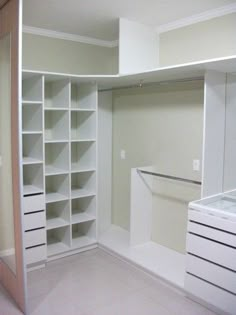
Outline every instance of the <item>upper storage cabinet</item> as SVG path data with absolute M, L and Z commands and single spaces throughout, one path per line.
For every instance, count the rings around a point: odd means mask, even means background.
M 22 91 L 22 102 L 25 103 L 39 103 L 43 101 L 43 77 L 40 75 L 23 74 Z
M 45 108 L 52 109 L 67 109 L 69 108 L 70 98 L 70 85 L 68 81 L 69 80 L 60 80 L 52 82 L 46 80 L 45 85 Z
M 95 84 L 72 84 L 71 87 L 71 109 L 74 110 L 80 110 L 89 111 L 96 110 L 97 100 L 97 88 Z

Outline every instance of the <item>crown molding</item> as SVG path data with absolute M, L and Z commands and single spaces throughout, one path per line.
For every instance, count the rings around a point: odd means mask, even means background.
M 212 10 L 206 11 L 202 13 L 185 18 L 177 20 L 176 21 L 161 25 L 155 29 L 158 33 L 162 33 L 177 29 L 183 27 L 198 23 L 229 14 L 234 13 L 236 12 L 236 3 L 229 5 L 217 8 Z
M 43 36 L 47 37 L 60 39 L 89 44 L 99 46 L 110 48 L 113 48 L 118 46 L 118 40 L 114 41 L 109 41 L 97 39 L 89 37 L 72 34 L 68 33 L 60 32 L 55 31 L 46 29 L 23 25 L 23 33 L 25 33 Z

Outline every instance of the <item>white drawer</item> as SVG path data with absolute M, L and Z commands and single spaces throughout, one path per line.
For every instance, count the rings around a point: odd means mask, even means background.
M 45 261 L 46 259 L 46 245 L 41 245 L 43 246 L 40 246 L 28 249 L 25 250 L 26 263 L 27 265 L 32 264 L 39 262 Z
M 23 200 L 23 209 L 24 213 L 34 212 L 36 211 L 45 210 L 45 195 L 35 195 L 37 196 L 32 196 L 24 197 Z
M 236 235 L 215 229 L 214 227 L 210 227 L 199 224 L 192 222 L 188 222 L 188 232 L 191 232 L 217 241 L 231 246 L 236 247 Z
M 210 282 L 218 286 L 236 294 L 236 273 L 209 262 L 188 254 L 187 256 L 186 271 L 201 278 Z
M 189 221 L 194 221 L 211 226 L 226 231 L 236 234 L 236 222 L 231 221 L 227 219 L 219 218 L 219 217 L 203 213 L 200 213 L 202 212 L 191 209 L 189 209 L 188 213 L 188 217 Z
M 46 232 L 45 228 L 41 229 L 32 231 L 25 232 L 24 234 L 25 240 L 24 238 L 25 244 L 25 248 L 34 246 L 44 244 L 46 244 Z
M 208 240 L 198 236 L 193 235 L 189 233 L 187 235 L 187 252 L 203 258 L 236 271 L 236 249 Z
M 234 315 L 236 314 L 236 296 L 208 283 L 188 274 L 187 273 L 185 280 L 185 288 L 188 293 L 218 308 L 229 314 Z
M 40 212 L 29 214 L 24 215 L 24 231 L 31 230 L 39 228 L 47 226 L 46 225 L 46 220 L 45 211 L 41 211 L 43 212 Z

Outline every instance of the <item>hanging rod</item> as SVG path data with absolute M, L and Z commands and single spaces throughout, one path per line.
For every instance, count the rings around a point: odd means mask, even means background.
M 143 170 L 141 169 L 137 169 L 137 172 L 140 173 L 141 173 L 153 176 L 169 179 L 173 180 L 178 181 L 189 183 L 197 185 L 201 185 L 201 182 L 199 181 L 192 180 L 178 177 L 167 175 L 159 173 L 152 172 Z
M 194 78 L 182 79 L 168 80 L 164 81 L 154 82 L 144 83 L 144 80 L 140 80 L 137 84 L 122 86 L 120 87 L 104 88 L 99 89 L 99 92 L 103 92 L 120 90 L 127 89 L 138 88 L 153 87 L 158 85 L 160 86 L 164 86 L 169 84 L 178 83 L 190 82 L 197 81 L 203 81 L 204 78 L 202 77 L 192 77 Z

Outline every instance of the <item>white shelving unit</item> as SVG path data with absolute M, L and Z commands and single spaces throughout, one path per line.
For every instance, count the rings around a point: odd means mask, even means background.
M 45 222 L 46 258 L 50 260 L 79 251 L 95 247 L 97 242 L 97 209 L 96 193 L 97 145 L 96 141 L 97 135 L 97 86 L 90 83 L 72 83 L 69 77 L 54 76 L 53 78 L 47 75 L 23 72 L 22 126 L 23 150 L 24 195 L 31 196 L 45 196 L 44 200 Z M 38 201 L 29 199 L 29 205 L 35 206 Z

